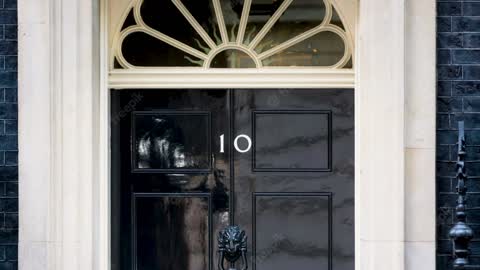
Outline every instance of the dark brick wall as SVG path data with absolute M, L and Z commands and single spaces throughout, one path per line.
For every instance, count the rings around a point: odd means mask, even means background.
M 17 269 L 18 217 L 18 165 L 17 128 L 17 0 L 0 0 L 0 270 L 6 270 Z
M 467 138 L 468 152 L 466 167 L 470 178 L 469 182 L 468 221 L 475 232 L 476 237 L 472 243 L 472 264 L 480 265 L 480 0 L 473 1 L 449 0 L 437 0 L 437 74 L 438 78 L 437 93 L 438 97 L 437 104 L 437 237 L 437 269 L 452 269 L 452 246 L 448 238 L 448 232 L 454 222 L 455 190 L 455 172 L 457 125 L 457 120 L 464 120 L 467 129 L 466 134 Z

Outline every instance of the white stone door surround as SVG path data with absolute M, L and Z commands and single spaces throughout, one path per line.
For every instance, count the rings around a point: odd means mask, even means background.
M 105 41 L 102 34 L 106 28 L 106 18 L 100 14 L 102 2 L 90 0 L 19 0 L 19 152 L 20 206 L 19 269 L 24 270 L 109 269 L 108 131 L 109 119 Z M 356 117 L 356 269 L 367 270 L 435 269 L 435 0 L 363 0 L 359 3 L 356 36 L 355 104 Z M 269 77 L 256 74 L 260 81 Z

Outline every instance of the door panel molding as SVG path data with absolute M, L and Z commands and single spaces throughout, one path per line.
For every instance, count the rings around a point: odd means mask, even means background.
M 257 199 L 262 197 L 265 198 L 269 197 L 272 198 L 286 198 L 284 199 L 293 198 L 326 198 L 328 205 L 328 228 L 327 232 L 328 244 L 328 270 L 332 270 L 333 256 L 333 245 L 332 241 L 333 235 L 333 224 L 332 220 L 333 212 L 333 194 L 330 192 L 253 192 L 252 195 L 252 269 L 256 270 L 257 266 Z M 266 256 L 267 257 L 271 255 L 276 251 L 274 246 L 280 246 L 284 236 L 278 236 L 276 239 L 274 235 L 273 240 L 278 243 L 273 242 L 273 247 L 270 247 L 270 254 L 261 254 L 262 256 L 260 259 L 264 260 Z
M 332 125 L 332 110 L 253 110 L 252 113 L 252 139 L 253 143 L 252 150 L 252 171 L 255 172 L 332 172 L 332 133 L 333 132 Z M 277 168 L 273 167 L 269 168 L 261 168 L 257 167 L 257 148 L 258 144 L 256 139 L 258 129 L 256 125 L 257 123 L 257 115 L 283 115 L 310 115 L 314 114 L 326 116 L 327 124 L 327 166 L 323 168 Z M 318 123 L 312 123 L 313 126 L 320 124 Z
M 189 198 L 199 198 L 206 199 L 208 203 L 208 245 L 207 257 L 209 261 L 208 262 L 208 269 L 212 270 L 213 264 L 212 258 L 213 242 L 213 236 L 212 209 L 213 209 L 211 193 L 186 192 L 182 193 L 140 193 L 134 192 L 132 194 L 132 198 L 131 202 L 132 206 L 132 241 L 131 245 L 132 255 L 132 269 L 138 269 L 137 261 L 137 238 L 138 240 L 137 231 L 137 211 L 136 207 L 138 198 L 180 198 L 184 199 Z
M 211 172 L 213 167 L 212 160 L 212 132 L 211 128 L 212 118 L 210 111 L 205 111 L 187 110 L 183 111 L 179 110 L 156 110 L 154 111 L 136 111 L 132 112 L 132 119 L 131 132 L 133 140 L 136 140 L 137 131 L 136 127 L 137 119 L 136 117 L 141 115 L 143 116 L 147 115 L 150 116 L 158 115 L 171 116 L 198 116 L 205 117 L 207 123 L 205 133 L 206 131 L 206 145 L 207 151 L 205 159 L 208 160 L 208 168 L 140 168 L 136 165 L 138 157 L 137 156 L 134 147 L 136 147 L 136 141 L 133 141 L 131 145 L 131 158 L 132 162 L 131 167 L 132 172 L 137 173 L 179 173 L 186 174 L 207 173 Z

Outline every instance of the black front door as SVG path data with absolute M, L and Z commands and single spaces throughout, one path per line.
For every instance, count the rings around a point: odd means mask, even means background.
M 112 92 L 112 206 L 112 270 L 209 270 L 225 268 L 269 270 L 321 270 L 354 270 L 354 113 L 352 90 L 284 90 L 122 90 Z M 230 225 L 238 225 L 230 231 L 243 230 L 243 234 L 235 235 L 220 232 Z M 241 252 L 245 252 L 246 266 L 242 259 Z

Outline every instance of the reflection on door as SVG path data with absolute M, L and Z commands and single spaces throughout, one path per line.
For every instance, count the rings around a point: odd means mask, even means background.
M 234 268 L 240 270 L 243 266 L 241 259 L 231 264 L 225 261 L 218 266 L 219 254 L 218 241 L 219 233 L 229 225 L 237 225 L 245 231 L 246 245 L 241 245 L 234 241 L 220 241 L 222 250 L 230 248 L 246 250 L 247 268 L 262 270 L 321 269 L 354 270 L 354 124 L 353 91 L 349 89 L 321 90 L 230 90 L 124 90 L 112 92 L 112 119 L 120 119 L 112 122 L 112 217 L 112 270 L 206 270 Z M 133 103 L 131 98 L 139 96 L 141 101 Z

